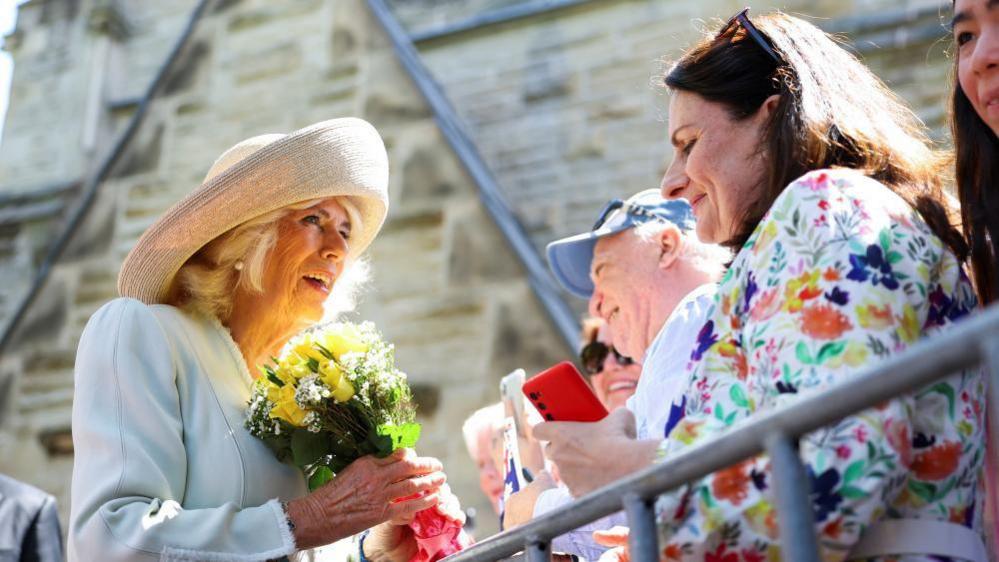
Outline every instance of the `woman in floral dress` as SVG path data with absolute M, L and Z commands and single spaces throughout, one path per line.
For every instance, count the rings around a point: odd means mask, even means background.
M 720 285 L 718 300 L 689 359 L 684 414 L 663 443 L 662 454 L 669 456 L 714 437 L 756 413 L 776 409 L 805 395 L 815 394 L 953 324 L 976 307 L 975 295 L 962 267 L 967 247 L 951 221 L 941 184 L 942 169 L 916 118 L 859 62 L 811 24 L 780 13 L 750 19 L 744 10 L 719 32 L 696 45 L 667 73 L 666 83 L 672 90 L 668 131 L 677 153 L 662 182 L 663 196 L 687 198 L 694 207 L 702 240 L 727 244 L 738 252 Z M 980 536 L 984 445 L 984 375 L 976 371 L 956 374 L 918 392 L 848 418 L 801 439 L 800 452 L 811 480 L 815 525 L 825 560 L 974 560 L 983 555 Z M 658 503 L 663 559 L 732 562 L 781 559 L 769 458 L 758 456 L 663 496 Z M 913 553 L 876 530 L 887 520 L 920 520 L 930 531 L 941 546 L 932 552 Z

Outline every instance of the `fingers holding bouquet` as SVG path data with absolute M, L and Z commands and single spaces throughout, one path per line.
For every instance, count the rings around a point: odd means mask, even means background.
M 291 460 L 302 469 L 312 493 L 299 503 L 289 503 L 289 515 L 296 526 L 296 537 L 324 544 L 377 526 L 381 529 L 375 542 L 413 541 L 415 545 L 391 547 L 394 556 L 413 549 L 412 562 L 435 561 L 459 550 L 468 542 L 461 529 L 463 519 L 451 513 L 460 509 L 437 507 L 446 495 L 448 507 L 458 502 L 445 486 L 446 477 L 438 459 L 418 456 L 412 448 L 420 437 L 420 426 L 415 420 L 415 407 L 405 373 L 395 368 L 393 346 L 383 341 L 373 324 L 367 322 L 360 324 L 336 323 L 295 338 L 273 365 L 263 367 L 263 376 L 257 379 L 249 403 L 246 424 L 251 433 L 265 441 L 280 458 Z M 300 505 L 308 508 L 304 517 L 321 516 L 320 522 L 304 521 L 305 531 L 299 531 L 296 514 L 301 517 Z M 388 527 L 408 526 L 406 532 Z

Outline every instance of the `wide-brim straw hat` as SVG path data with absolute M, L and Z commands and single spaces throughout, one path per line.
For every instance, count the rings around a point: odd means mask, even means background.
M 118 291 L 121 296 L 134 298 L 149 304 L 165 302 L 176 273 L 184 263 L 209 242 L 237 226 L 266 213 L 305 201 L 347 196 L 359 212 L 361 225 L 352 225 L 349 257 L 356 257 L 371 243 L 384 222 L 388 207 L 388 159 L 382 139 L 372 125 L 358 118 L 340 118 L 321 122 L 288 134 L 260 135 L 241 142 L 223 153 L 213 165 L 202 184 L 176 204 L 146 230 L 124 261 L 118 279 Z

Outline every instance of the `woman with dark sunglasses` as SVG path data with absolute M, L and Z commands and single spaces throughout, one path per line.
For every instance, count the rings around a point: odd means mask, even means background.
M 947 329 L 977 306 L 971 284 L 962 268 L 967 246 L 952 221 L 941 183 L 943 160 L 931 148 L 919 120 L 866 67 L 823 32 L 803 20 L 779 12 L 751 19 L 744 9 L 716 34 L 696 43 L 668 72 L 664 80 L 670 89 L 669 135 L 677 151 L 662 183 L 663 196 L 688 198 L 694 209 L 700 239 L 729 245 L 737 254 L 719 288 L 717 301 L 690 355 L 684 417 L 664 442 L 660 451 L 666 458 L 711 439 L 745 418 L 782 407 L 803 394 L 815 394 L 904 349 L 930 333 Z M 955 374 L 918 393 L 896 399 L 804 437 L 799 449 L 810 479 L 816 531 L 824 560 L 870 560 L 985 559 L 981 536 L 984 376 L 978 371 Z M 760 455 L 663 496 L 658 503 L 663 558 L 674 560 L 780 560 L 770 459 Z
M 632 359 L 621 354 L 613 347 L 608 328 L 602 320 L 597 318 L 587 318 L 583 324 L 583 346 L 580 352 L 580 361 L 597 397 L 609 411 L 625 406 L 628 399 L 635 393 L 641 373 L 641 366 Z

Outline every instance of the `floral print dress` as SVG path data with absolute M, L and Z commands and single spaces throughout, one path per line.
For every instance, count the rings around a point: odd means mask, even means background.
M 901 351 L 933 331 L 946 328 L 975 308 L 974 292 L 958 261 L 912 208 L 882 184 L 853 170 L 813 171 L 794 182 L 779 197 L 735 259 L 720 285 L 714 310 L 710 312 L 690 358 L 683 413 L 662 445 L 664 457 L 709 439 L 759 411 L 771 410 L 841 381 L 862 368 Z M 812 483 L 811 497 L 824 560 L 844 560 L 864 529 L 883 518 L 921 518 L 950 521 L 981 530 L 985 376 L 978 370 L 957 374 L 907 397 L 896 399 L 802 438 L 800 450 Z M 715 562 L 755 562 L 781 559 L 769 459 L 760 455 L 661 497 L 657 505 L 663 559 Z M 922 560 L 928 557 L 908 556 L 904 560 Z

